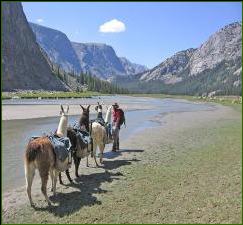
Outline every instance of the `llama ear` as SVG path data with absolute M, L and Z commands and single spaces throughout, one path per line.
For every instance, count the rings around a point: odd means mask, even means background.
M 80 106 L 84 112 L 84 108 L 81 104 Z
M 87 109 L 88 111 L 91 105 L 88 105 Z
M 64 114 L 64 110 L 62 104 L 61 106 L 61 110 Z
M 67 107 L 66 113 L 68 113 L 69 109 L 69 104 Z

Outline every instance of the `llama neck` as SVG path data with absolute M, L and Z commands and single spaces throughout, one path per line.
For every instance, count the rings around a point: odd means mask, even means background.
M 67 116 L 62 116 L 60 119 L 60 120 L 56 134 L 60 137 L 66 137 L 67 135 L 67 123 L 68 121 Z
M 89 115 L 87 114 L 83 114 L 80 119 L 79 123 L 81 131 L 83 129 L 87 131 L 89 131 Z
M 105 120 L 106 123 L 111 123 L 111 116 L 112 106 L 110 106 L 107 111 L 106 113 Z

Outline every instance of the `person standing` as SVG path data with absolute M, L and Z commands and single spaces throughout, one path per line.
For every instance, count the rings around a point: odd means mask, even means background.
M 111 106 L 113 106 L 112 117 L 112 130 L 113 140 L 113 144 L 112 151 L 116 151 L 119 150 L 119 136 L 120 126 L 121 116 L 121 112 L 119 108 L 119 105 L 116 103 L 115 103 Z

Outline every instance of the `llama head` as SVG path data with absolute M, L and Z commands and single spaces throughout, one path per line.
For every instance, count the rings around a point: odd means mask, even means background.
M 63 105 L 59 106 L 61 107 L 60 115 L 63 116 L 68 116 L 69 106 L 70 105 L 67 105 L 67 109 L 65 111 Z
M 81 107 L 83 112 L 81 113 L 88 115 L 89 115 L 89 110 L 90 106 L 89 104 L 87 108 L 84 108 L 81 104 L 80 107 Z
M 95 108 L 95 110 L 98 112 L 102 112 L 102 105 L 99 104 L 99 102 L 96 103 L 98 104 Z

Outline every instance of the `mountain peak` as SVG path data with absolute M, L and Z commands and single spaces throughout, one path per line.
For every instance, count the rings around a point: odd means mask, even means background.
M 81 66 L 83 71 L 88 72 L 102 78 L 107 79 L 113 76 L 122 75 L 122 76 L 127 75 L 134 74 L 138 72 L 145 71 L 144 67 L 140 65 L 132 63 L 124 57 L 120 58 L 117 56 L 115 50 L 109 45 L 101 43 L 82 43 L 72 42 L 73 47 L 78 55 Z
M 80 73 L 81 69 L 78 58 L 75 52 L 72 47 L 71 43 L 67 37 L 63 32 L 50 28 L 33 23 L 29 23 L 32 29 L 36 36 L 37 41 L 47 54 L 51 61 L 56 64 L 61 66 L 61 68 L 67 72 L 70 72 L 75 71 L 76 73 Z

